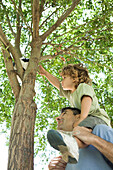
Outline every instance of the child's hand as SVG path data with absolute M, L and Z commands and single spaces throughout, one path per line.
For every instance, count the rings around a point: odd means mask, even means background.
M 38 68 L 39 72 L 37 72 L 41 75 L 45 75 L 46 73 L 46 71 L 40 64 Z

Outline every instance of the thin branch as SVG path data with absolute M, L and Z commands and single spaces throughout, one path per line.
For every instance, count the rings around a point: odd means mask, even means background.
M 74 9 L 76 5 L 79 5 L 77 4 L 81 1 L 79 0 L 74 0 L 70 8 L 68 8 L 65 12 L 57 21 L 51 28 L 44 33 L 41 37 L 42 40 L 45 40 L 48 36 L 49 35 L 63 22 L 67 17 Z
M 75 56 L 73 57 L 83 62 L 85 62 L 85 60 L 90 61 L 92 64 L 92 62 L 96 65 L 102 66 L 104 65 L 97 62 L 89 60 L 91 59 L 83 58 L 82 56 L 82 60 L 80 55 L 80 57 L 76 57 L 80 54 L 76 53 L 78 54 L 74 53 L 70 52 L 72 53 L 66 52 L 61 52 L 63 53 L 59 53 L 56 55 L 51 55 L 41 56 L 40 61 L 47 60 L 45 61 L 49 60 L 48 61 L 51 59 L 52 59 L 56 58 L 59 54 L 65 55 L 69 55 L 70 53 L 71 56 Z M 113 69 L 105 65 L 104 64 L 105 67 L 112 71 L 113 71 Z
M 57 38 L 62 36 L 73 31 L 73 29 L 76 30 L 79 28 L 80 28 L 86 25 L 87 23 L 87 25 L 91 23 L 92 22 L 94 22 L 98 19 L 102 20 L 102 22 L 104 17 L 105 19 L 105 16 L 101 17 L 99 17 L 93 20 L 91 20 L 88 22 L 80 25 L 62 34 L 61 34 L 53 39 L 52 38 L 51 42 L 57 39 Z
M 48 10 L 51 7 L 51 4 L 48 5 L 48 2 L 47 3 L 45 3 L 45 6 L 46 6 L 45 11 Z M 47 5 L 48 5 L 48 6 Z
M 16 10 L 19 14 L 27 27 L 31 33 L 32 35 L 32 29 L 31 28 L 26 21 L 24 17 L 22 12 L 16 7 L 16 4 L 14 0 L 11 0 L 14 5 L 14 6 Z
M 56 58 L 58 55 L 65 54 L 70 54 L 71 52 L 70 53 L 71 48 L 74 48 L 74 51 L 76 49 L 77 50 L 83 45 L 82 43 L 82 45 L 75 47 L 72 45 L 71 45 L 63 50 L 61 50 L 54 55 L 50 55 L 42 56 L 40 57 L 40 61 L 50 59 Z
M 13 36 L 15 37 L 16 35 L 17 34 L 13 31 L 10 21 L 7 10 L 6 11 L 6 7 L 2 2 L 1 0 L 1 2 L 2 6 L 5 11 L 6 16 L 7 18 L 8 24 Z
M 82 59 L 79 58 L 80 60 L 85 62 L 85 60 L 90 61 L 90 62 L 95 64 L 96 65 L 102 66 L 103 67 L 104 66 L 110 70 L 113 71 L 113 69 L 107 66 L 97 62 L 91 60 L 87 58 L 82 57 L 80 56 Z M 70 55 L 75 55 L 75 53 L 74 53 Z M 77 55 L 79 55 L 78 53 Z
M 107 31 L 109 29 L 100 30 L 99 32 L 99 29 L 103 27 L 103 25 L 99 26 L 101 27 L 97 27 L 93 29 L 82 33 L 76 36 L 74 36 L 70 41 L 70 39 L 66 41 L 63 42 L 63 44 L 71 41 L 71 40 L 75 40 L 75 39 L 80 37 L 86 34 L 91 33 L 90 35 L 94 35 L 98 33 L 94 32 L 93 34 L 93 31 L 98 30 L 99 33 L 100 32 Z M 109 22 L 109 24 L 110 24 L 110 23 Z M 112 27 L 111 28 L 112 30 Z M 84 38 L 84 37 L 83 36 L 83 38 Z
M 74 30 L 72 29 L 68 31 L 62 34 L 61 34 L 53 39 L 52 38 L 51 42 L 62 36 L 67 34 L 68 33 L 72 32 Z M 85 23 L 81 25 L 80 25 L 73 29 L 76 30 L 81 27 L 87 24 Z
M 34 39 L 39 37 L 39 8 L 40 8 L 39 4 L 39 0 L 33 0 L 33 37 Z
M 20 20 L 20 16 L 18 12 L 17 15 L 17 26 L 16 24 L 17 31 L 15 39 L 15 47 L 21 57 L 22 57 L 22 55 L 20 49 L 20 41 L 21 31 Z M 21 12 L 21 5 L 22 1 L 21 3 L 22 0 L 19 0 L 19 7 L 18 8 Z
M 62 51 L 55 53 L 57 54 L 51 55 L 41 56 L 40 61 L 51 59 L 53 59 L 57 57 L 59 55 L 70 55 L 68 54 L 72 55 L 76 55 L 77 54 L 71 51 L 73 50 L 77 50 L 84 51 L 85 50 L 98 51 L 103 49 L 93 49 L 87 48 L 83 49 L 79 48 L 85 43 L 83 43 L 79 46 L 75 47 L 72 45 L 71 45 L 63 50 L 60 50 Z M 88 59 L 82 57 L 82 58 L 91 62 L 95 62 Z M 113 71 L 113 69 L 107 66 L 105 67 L 109 69 L 112 71 Z M 97 63 L 98 65 L 103 66 L 103 64 Z M 80 60 L 80 58 L 76 57 L 76 58 Z M 79 55 L 78 53 L 77 55 Z
M 19 54 L 17 52 L 10 42 L 9 41 L 5 35 L 2 29 L 1 24 L 0 26 L 0 41 L 3 42 L 1 43 L 5 45 L 5 47 L 12 55 L 16 64 L 17 70 L 18 70 L 18 74 L 22 80 L 23 77 L 23 69 L 19 58 L 20 58 Z
M 43 21 L 43 23 L 38 27 L 41 28 L 48 19 L 55 13 L 56 13 L 59 8 L 56 9 L 56 10 L 49 15 L 49 17 L 45 18 L 47 19 Z
M 51 55 L 41 56 L 40 61 L 41 61 L 45 60 L 43 61 L 47 60 L 45 61 L 56 58 L 57 56 L 62 54 L 63 55 L 69 55 L 71 53 L 67 52 L 59 52 L 61 53 L 57 53 L 57 55 Z M 74 57 L 78 59 L 80 58 L 76 57 Z
M 16 74 L 13 67 L 12 59 L 10 55 L 7 50 L 6 51 L 4 46 L 4 48 L 0 47 L 2 48 L 2 51 L 3 55 L 6 68 L 7 73 L 9 80 L 13 93 L 15 97 L 16 102 L 17 101 L 19 96 L 20 88 L 19 82 L 18 82 Z M 1 42 L 0 45 L 0 46 L 2 46 Z
M 46 44 L 45 47 L 42 49 L 41 54 L 42 55 L 47 46 Z
M 44 8 L 45 0 L 41 0 L 40 8 L 39 17 L 40 19 L 42 14 L 42 13 L 44 10 Z
M 72 42 L 70 41 L 75 40 L 78 38 L 82 36 L 82 38 L 75 42 L 77 43 L 83 41 L 81 42 L 85 41 L 89 40 L 89 39 L 84 37 L 83 35 L 88 34 L 86 33 L 90 33 L 92 34 L 89 34 L 95 36 L 93 35 L 98 34 L 94 32 L 95 33 L 91 33 L 96 30 L 99 32 L 101 32 L 109 30 L 107 28 L 103 30 L 100 30 L 100 31 L 97 29 L 99 29 L 103 27 L 103 25 L 100 26 L 100 27 L 87 31 L 80 34 L 76 36 L 75 36 L 72 38 L 66 41 L 62 42 L 62 45 L 68 42 Z M 52 41 L 51 42 L 43 43 L 44 44 L 55 46 L 55 44 L 51 43 Z M 98 40 L 96 39 L 92 39 L 90 38 L 90 40 Z M 112 30 L 112 27 L 111 28 Z M 98 37 L 98 39 L 99 39 L 99 38 Z M 75 44 L 75 43 L 74 42 L 74 44 Z M 57 43 L 57 45 L 58 45 L 58 44 Z
M 45 44 L 47 45 L 45 46 L 49 45 L 53 46 L 53 49 L 54 47 L 57 51 L 57 55 L 59 50 L 61 51 L 59 52 L 63 51 L 61 52 L 68 51 L 72 48 L 77 49 L 81 47 L 84 43 L 83 42 L 80 46 L 76 46 L 76 48 L 74 45 L 75 43 L 67 47 L 68 48 L 61 49 L 62 45 L 63 44 L 56 44 L 46 43 L 42 43 Z M 56 47 L 57 46 L 59 47 Z

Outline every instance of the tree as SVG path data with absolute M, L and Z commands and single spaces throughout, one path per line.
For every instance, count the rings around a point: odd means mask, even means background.
M 47 80 L 44 80 L 46 84 L 42 86 L 42 79 L 37 74 L 37 68 L 40 63 L 43 65 L 51 72 L 55 69 L 54 74 L 58 76 L 56 71 L 65 63 L 79 62 L 86 63 L 90 72 L 97 72 L 96 78 L 98 78 L 98 73 L 102 72 L 105 76 L 105 80 L 102 84 L 106 89 L 100 98 L 100 104 L 108 110 L 111 118 L 112 116 L 111 103 L 111 96 L 110 91 L 112 86 L 112 82 L 110 82 L 111 74 L 108 75 L 112 70 L 111 60 L 112 56 L 112 38 L 113 18 L 111 17 L 112 9 L 112 4 L 111 0 L 105 1 L 94 2 L 90 0 L 83 2 L 79 0 L 65 0 L 61 1 L 51 0 L 37 0 L 29 1 L 21 0 L 17 1 L 12 0 L 0 2 L 1 3 L 0 14 L 1 18 L 0 31 L 0 44 L 2 55 L 2 59 L 4 58 L 5 65 L 10 84 L 14 95 L 13 102 L 15 97 L 15 103 L 12 118 L 9 151 L 8 169 L 33 169 L 34 141 L 34 131 L 37 106 L 35 102 L 36 93 L 34 89 L 36 80 L 41 84 L 37 86 L 41 91 L 42 104 L 40 108 L 43 115 L 41 118 L 38 110 L 36 125 L 36 133 L 38 128 L 43 130 L 48 123 L 48 119 L 53 117 L 55 112 L 53 110 L 57 111 L 65 104 L 68 102 L 64 99 L 61 100 L 57 95 L 53 95 L 56 93 L 56 89 L 51 90 L 53 86 L 47 85 Z M 20 60 L 23 56 L 30 59 L 26 71 L 23 70 Z M 100 82 L 94 84 L 95 90 L 99 88 L 102 81 L 99 79 Z M 21 78 L 22 84 L 18 83 L 17 75 Z M 16 72 L 13 67 L 13 61 L 16 63 Z M 6 113 L 5 118 L 11 117 L 12 116 Z M 104 99 L 106 94 L 109 100 L 110 101 Z M 53 100 L 57 101 L 57 105 L 51 101 Z M 100 93 L 97 93 L 98 96 L 102 92 L 100 87 Z M 38 95 L 38 102 L 40 99 Z

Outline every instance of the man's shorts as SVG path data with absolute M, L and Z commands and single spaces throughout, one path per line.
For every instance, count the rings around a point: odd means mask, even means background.
M 97 117 L 93 116 L 90 116 L 90 115 L 80 123 L 79 126 L 81 126 L 93 129 L 97 124 L 103 124 L 107 125 L 105 121 Z

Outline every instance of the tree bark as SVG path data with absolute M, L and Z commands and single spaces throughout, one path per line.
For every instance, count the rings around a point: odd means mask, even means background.
M 40 56 L 40 53 L 41 45 L 37 46 L 37 45 L 39 41 L 38 39 L 37 42 L 33 42 L 33 46 L 31 56 L 28 67 L 27 68 L 23 77 L 22 85 L 21 88 L 18 100 L 15 106 L 12 119 L 11 128 L 10 141 L 9 150 L 8 169 L 9 170 L 33 170 L 34 166 L 33 155 L 34 157 L 34 131 L 35 123 L 36 111 L 37 107 L 33 99 L 34 95 L 35 97 L 35 92 L 34 90 L 36 77 L 38 60 Z
M 25 96 L 21 95 L 19 99 L 15 106 L 14 112 L 13 114 L 11 132 L 10 138 L 9 155 L 8 166 L 8 170 L 33 170 L 34 166 L 33 162 L 34 148 L 34 129 L 36 113 L 36 105 L 34 101 L 30 99 L 26 99 Z

